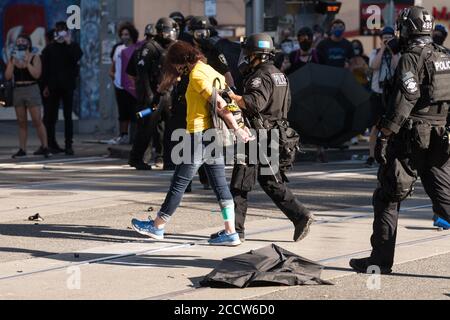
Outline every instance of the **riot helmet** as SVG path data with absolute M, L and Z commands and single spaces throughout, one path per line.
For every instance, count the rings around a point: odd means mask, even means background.
M 250 73 L 256 65 L 256 61 L 265 62 L 271 60 L 275 55 L 275 49 L 273 41 L 269 34 L 261 33 L 259 34 L 254 34 L 245 39 L 241 46 L 241 54 L 238 66 L 240 71 L 244 76 Z
M 157 21 L 155 28 L 156 30 L 156 38 L 164 44 L 167 44 L 173 41 L 176 41 L 178 37 L 179 33 L 179 27 L 177 23 L 171 18 L 162 18 Z
M 204 16 L 197 16 L 195 17 L 194 17 L 190 20 L 189 29 L 194 39 L 200 46 L 205 47 L 209 44 L 209 40 L 211 36 L 211 25 L 208 17 Z
M 400 38 L 404 41 L 408 41 L 421 36 L 431 36 L 433 29 L 434 21 L 433 17 L 425 8 L 417 6 L 411 6 L 413 7 L 406 8 L 402 10 L 397 20 L 397 30 L 400 34 Z

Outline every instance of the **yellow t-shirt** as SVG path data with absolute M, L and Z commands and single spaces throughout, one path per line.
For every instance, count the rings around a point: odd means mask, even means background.
M 190 133 L 197 133 L 212 128 L 212 122 L 210 112 L 210 108 L 208 99 L 211 97 L 213 83 L 216 78 L 219 78 L 221 87 L 217 81 L 216 85 L 217 89 L 225 89 L 225 78 L 210 66 L 200 61 L 199 61 L 192 70 L 189 76 L 189 84 L 186 92 L 187 110 L 187 131 Z

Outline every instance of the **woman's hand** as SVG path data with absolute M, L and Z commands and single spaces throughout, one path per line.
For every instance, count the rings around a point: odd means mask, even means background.
M 237 138 L 241 141 L 245 143 L 250 142 L 248 141 L 253 141 L 257 138 L 254 136 L 253 137 L 249 129 L 250 128 L 244 127 L 244 128 L 240 128 L 236 130 L 234 132 Z
M 218 94 L 217 97 L 217 102 L 216 106 L 219 112 L 223 110 L 227 105 L 226 101 Z
M 27 67 L 28 66 L 29 66 L 31 62 L 33 55 L 28 51 L 26 51 L 24 61 Z

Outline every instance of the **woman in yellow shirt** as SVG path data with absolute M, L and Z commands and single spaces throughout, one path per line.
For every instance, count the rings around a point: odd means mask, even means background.
M 137 232 L 157 240 L 164 239 L 164 228 L 180 204 L 185 191 L 187 187 L 200 167 L 204 164 L 209 180 L 219 202 L 226 229 L 208 240 L 211 245 L 236 246 L 242 244 L 235 230 L 234 202 L 225 175 L 225 166 L 223 156 L 215 154 L 208 155 L 205 148 L 212 142 L 204 141 L 203 137 L 208 130 L 213 128 L 210 106 L 211 101 L 216 100 L 218 113 L 241 140 L 246 141 L 250 140 L 250 132 L 239 127 L 231 113 L 225 108 L 227 104 L 218 93 L 213 100 L 213 84 L 218 82 L 221 86 L 216 89 L 225 89 L 225 81 L 224 77 L 207 64 L 205 58 L 201 52 L 186 42 L 178 41 L 169 48 L 166 58 L 163 77 L 158 91 L 163 92 L 175 84 L 178 78 L 184 74 L 189 75 L 189 84 L 186 92 L 188 145 L 183 145 L 183 151 L 187 151 L 190 156 L 188 161 L 184 159 L 176 168 L 169 191 L 163 204 L 155 220 L 146 221 L 132 220 L 132 226 Z

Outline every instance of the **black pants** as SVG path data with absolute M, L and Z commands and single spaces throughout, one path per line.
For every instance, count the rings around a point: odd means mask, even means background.
M 239 234 L 245 235 L 245 222 L 248 206 L 248 195 L 252 190 L 257 180 L 264 191 L 272 200 L 275 205 L 286 215 L 288 219 L 295 223 L 301 219 L 305 215 L 309 214 L 309 210 L 301 204 L 290 190 L 279 173 L 277 175 L 277 179 L 272 175 L 262 175 L 259 167 L 254 165 L 235 165 L 233 171 L 230 189 L 235 203 L 236 225 L 236 229 Z
M 450 164 L 449 157 L 444 151 L 442 135 L 444 128 L 432 130 L 430 148 L 424 149 L 412 145 L 409 150 L 404 130 L 390 140 L 387 152 L 387 164 L 380 167 L 378 174 L 379 186 L 375 191 L 373 199 L 374 213 L 373 234 L 371 238 L 371 242 L 373 249 L 370 260 L 373 265 L 389 268 L 393 267 L 394 261 L 398 219 L 401 202 L 409 195 L 417 178 L 420 177 L 425 191 L 432 201 L 434 213 L 440 217 L 450 222 Z
M 135 163 L 143 163 L 143 158 L 148 147 L 152 139 L 152 136 L 155 130 L 155 126 L 157 122 L 157 114 L 153 114 L 149 116 L 142 119 L 138 119 L 136 123 L 136 130 L 133 142 L 132 151 L 131 149 L 129 161 Z
M 118 109 L 119 117 L 119 121 L 132 121 L 135 119 L 135 115 L 137 102 L 136 98 L 125 89 L 120 89 L 116 87 L 115 90 L 116 98 Z
M 56 139 L 56 124 L 58 120 L 59 107 L 62 100 L 63 106 L 65 126 L 65 143 L 66 147 L 72 146 L 73 142 L 73 122 L 72 118 L 73 106 L 73 96 L 74 90 L 72 89 L 54 88 L 50 90 L 50 94 L 44 116 L 44 123 L 47 129 L 48 141 L 49 147 L 55 147 L 58 145 Z

